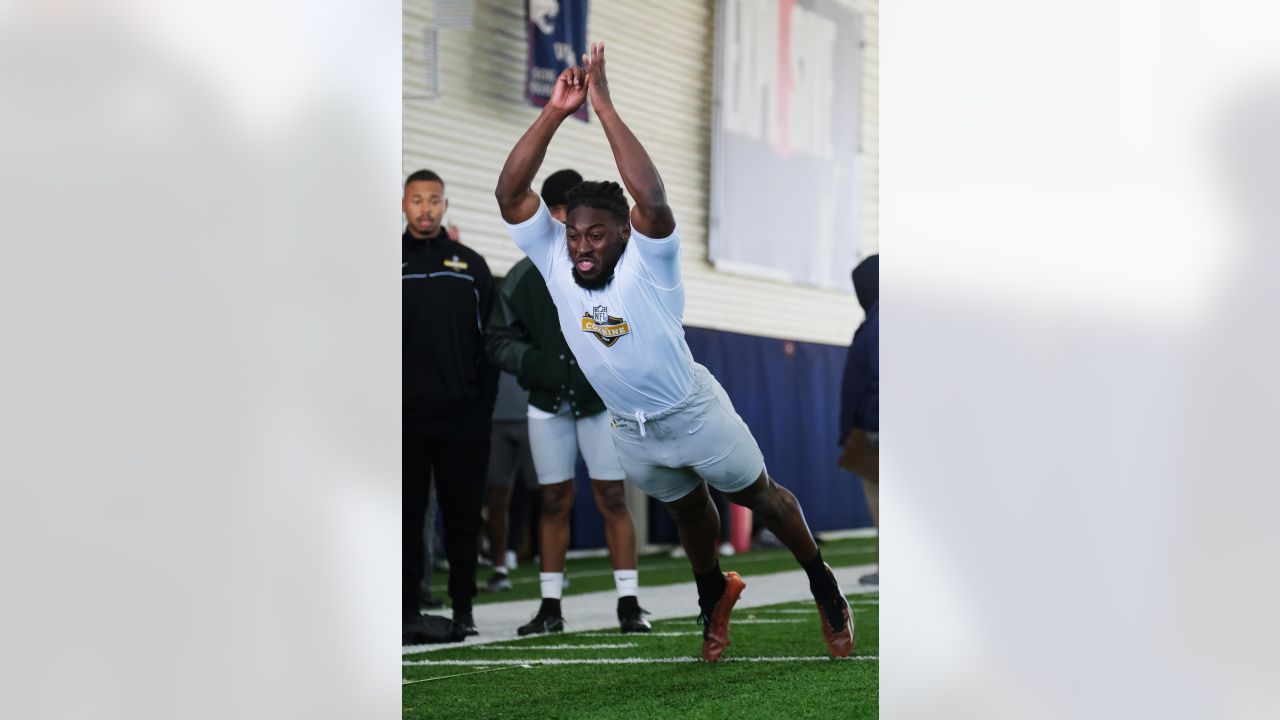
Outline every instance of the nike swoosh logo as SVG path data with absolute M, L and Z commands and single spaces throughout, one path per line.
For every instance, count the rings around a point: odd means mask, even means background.
M 402 269 L 406 267 L 410 263 L 405 262 L 403 263 L 402 264 Z

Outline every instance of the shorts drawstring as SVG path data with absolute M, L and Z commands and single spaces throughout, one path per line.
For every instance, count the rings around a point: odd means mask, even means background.
M 638 424 L 641 438 L 646 436 L 645 425 L 647 419 L 644 412 L 639 410 L 634 413 L 634 417 Z

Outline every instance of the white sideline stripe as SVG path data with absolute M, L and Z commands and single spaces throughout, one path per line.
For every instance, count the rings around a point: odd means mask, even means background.
M 812 609 L 761 609 L 757 610 L 747 609 L 743 611 L 753 613 L 765 615 L 780 614 L 815 615 L 818 609 L 814 608 Z M 741 622 L 740 620 L 732 619 L 733 623 Z
M 516 629 L 539 609 L 540 599 L 524 599 L 475 604 L 474 615 L 481 635 L 467 638 L 463 643 L 428 644 L 401 648 L 404 655 L 431 653 L 466 647 L 520 640 Z M 596 592 L 564 595 L 563 612 L 573 632 L 564 638 L 545 638 L 543 642 L 573 641 L 571 636 L 583 631 L 610 633 L 615 641 L 639 640 L 639 636 L 625 636 L 619 633 L 615 611 L 616 593 L 611 589 Z M 798 566 L 795 570 L 747 578 L 748 586 L 734 612 L 736 618 L 746 617 L 744 611 L 791 602 L 803 602 L 805 608 L 812 602 L 805 573 Z M 659 587 L 652 593 L 641 587 L 641 603 L 650 613 L 650 622 L 684 618 L 684 624 L 657 625 L 654 629 L 671 631 L 700 630 L 691 616 L 696 609 L 693 599 L 697 596 L 695 582 L 688 582 Z M 848 597 L 878 594 L 877 588 L 858 585 L 858 579 L 864 574 L 875 570 L 875 564 L 835 567 L 835 575 Z M 864 612 L 875 612 L 875 606 L 864 606 Z M 744 625 L 743 632 L 752 630 Z
M 439 649 L 447 647 L 461 647 L 466 646 L 456 643 L 448 644 L 442 643 L 440 644 L 431 644 L 409 645 L 402 646 L 402 655 L 415 654 Z
M 752 619 L 746 618 L 740 619 L 734 617 L 730 620 L 732 626 L 747 624 L 792 624 L 805 622 L 804 620 L 794 619 L 770 619 L 766 618 Z M 672 620 L 667 621 L 657 621 L 665 623 L 686 623 L 689 621 Z
M 569 644 L 547 645 L 500 646 L 488 645 L 477 645 L 474 649 L 483 650 L 517 651 L 528 650 L 560 650 L 583 649 L 617 649 L 638 647 L 637 643 L 619 643 L 617 644 Z
M 405 666 L 486 666 L 509 665 L 584 665 L 617 664 L 681 664 L 706 662 L 696 657 L 661 657 L 657 658 L 583 658 L 561 659 L 473 660 L 468 659 L 448 660 L 406 660 L 401 663 Z M 780 657 L 737 657 L 723 658 L 717 662 L 746 662 L 750 663 L 769 662 L 829 662 L 852 661 L 878 661 L 878 656 L 855 656 L 848 658 L 834 658 L 827 656 L 782 656 Z
M 416 680 L 412 680 L 402 679 L 402 686 L 411 684 L 436 681 L 478 674 L 496 672 L 522 668 L 528 669 L 532 669 L 533 666 L 526 664 L 524 665 L 517 665 L 500 667 L 488 668 L 456 674 Z
M 451 647 L 471 647 L 482 650 L 565 649 L 607 649 L 637 647 L 633 642 L 623 644 L 573 645 L 569 644 L 552 646 L 514 646 L 496 647 L 485 644 L 478 644 L 469 646 L 454 644 L 450 646 L 441 644 L 404 646 L 402 650 L 402 656 Z M 730 623 L 735 626 L 746 624 L 790 624 L 807 622 L 799 619 L 743 618 L 735 618 Z M 633 634 L 638 639 L 649 637 L 682 637 L 701 636 L 701 630 L 689 631 L 655 631 Z M 816 610 L 798 609 L 752 610 L 748 608 L 740 612 L 756 612 L 762 614 L 784 613 L 791 614 L 814 615 Z M 599 638 L 617 638 L 618 632 L 579 632 L 569 634 L 574 637 Z M 660 620 L 655 622 L 679 622 L 684 623 L 689 621 L 673 619 L 668 621 Z
M 477 644 L 468 647 L 483 650 L 510 650 L 541 649 L 550 650 L 573 649 L 614 649 L 638 647 L 634 642 L 620 644 L 586 644 L 578 645 L 568 644 L 548 646 L 513 646 L 497 647 L 485 644 Z M 804 623 L 804 620 L 787 619 L 749 618 L 734 618 L 731 625 L 754 624 L 783 624 Z M 678 637 L 701 636 L 701 630 L 691 631 L 654 631 L 634 634 L 635 638 L 652 637 Z M 464 645 L 431 644 L 407 646 L 402 647 L 402 655 L 415 654 L 431 650 L 444 649 L 448 647 L 464 647 Z M 575 637 L 601 638 L 601 637 L 617 638 L 618 632 L 579 632 L 571 635 Z M 786 610 L 785 612 L 810 615 L 816 613 L 816 610 Z M 674 619 L 669 621 L 658 620 L 657 622 L 688 622 Z M 760 612 L 783 612 L 783 610 L 757 611 Z M 754 612 L 745 608 L 742 612 Z
M 676 637 L 701 636 L 701 631 L 695 630 L 691 631 L 653 631 L 641 634 L 637 634 L 637 637 Z M 579 633 L 578 637 L 611 637 L 616 636 L 616 633 Z
M 783 614 L 806 615 L 817 615 L 817 608 L 805 609 L 793 609 L 789 608 L 783 609 L 765 609 L 755 610 L 747 608 L 742 611 L 743 612 L 764 615 Z M 879 604 L 875 601 L 857 601 L 849 598 L 850 605 L 873 604 Z M 732 623 L 746 622 L 742 620 L 732 619 Z

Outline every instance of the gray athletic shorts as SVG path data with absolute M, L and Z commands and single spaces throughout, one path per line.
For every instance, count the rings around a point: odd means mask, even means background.
M 671 502 L 687 495 L 703 481 L 723 492 L 735 492 L 745 489 L 757 480 L 765 468 L 762 453 L 744 421 L 737 415 L 725 391 L 705 367 L 695 364 L 695 389 L 683 400 L 667 410 L 645 417 L 642 424 L 637 417 L 612 413 L 614 447 L 628 479 L 650 496 L 664 502 Z
M 528 431 L 539 484 L 547 485 L 574 479 L 577 455 L 581 452 L 587 466 L 589 478 L 597 480 L 623 480 L 625 476 L 610 438 L 610 421 L 608 413 L 603 412 L 576 419 L 566 402 L 556 415 L 549 417 L 538 417 L 531 412 L 528 422 Z
M 517 477 L 526 488 L 536 488 L 538 485 L 532 457 L 526 421 L 493 421 L 491 441 L 486 485 L 492 487 L 512 487 Z

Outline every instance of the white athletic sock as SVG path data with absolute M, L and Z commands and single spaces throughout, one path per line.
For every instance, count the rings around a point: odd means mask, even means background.
M 494 574 L 508 575 L 508 570 L 505 565 L 494 566 Z
M 615 570 L 613 573 L 615 581 L 618 597 L 636 596 L 638 592 L 638 570 Z
M 542 572 L 539 574 L 541 587 L 541 597 L 545 599 L 561 599 L 563 590 L 564 572 Z

